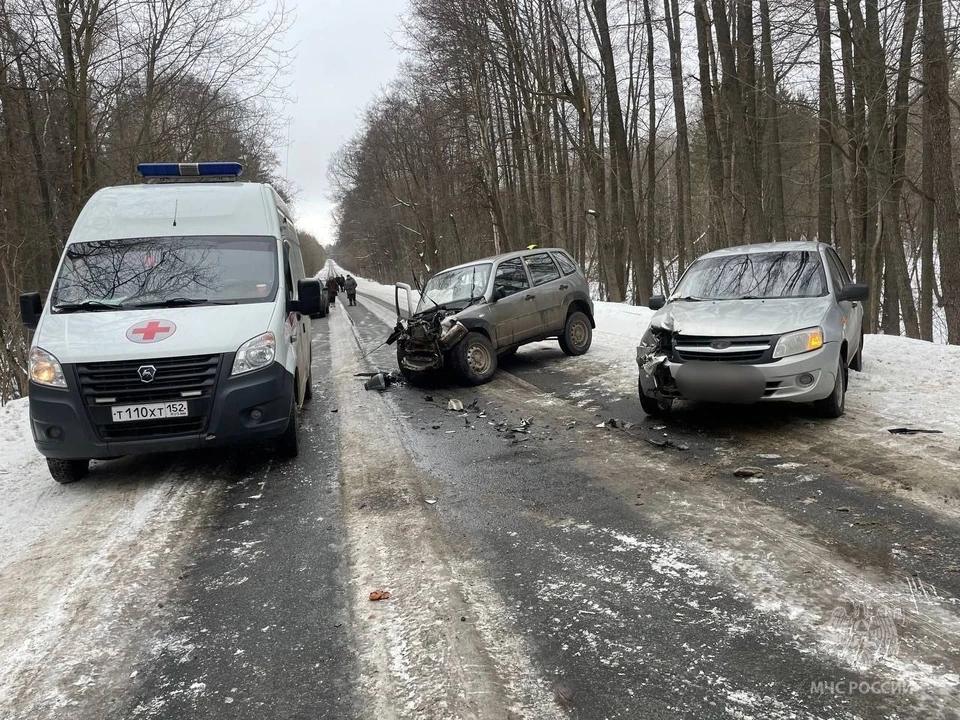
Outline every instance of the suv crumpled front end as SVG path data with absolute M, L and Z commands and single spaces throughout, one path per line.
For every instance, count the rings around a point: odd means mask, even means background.
M 465 337 L 468 331 L 466 327 L 456 319 L 456 313 L 438 309 L 433 311 L 416 315 L 406 320 L 400 319 L 387 342 L 389 344 L 396 342 L 398 351 L 398 363 L 403 374 L 427 372 L 441 369 L 445 366 L 447 353 L 461 340 Z

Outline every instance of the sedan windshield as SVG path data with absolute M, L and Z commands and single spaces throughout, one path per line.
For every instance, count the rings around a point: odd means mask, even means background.
M 818 253 L 806 251 L 784 251 L 725 255 L 700 259 L 691 266 L 683 277 L 675 293 L 675 298 L 691 300 L 764 299 L 812 297 L 824 296 L 827 291 L 825 277 Z
M 189 305 L 247 303 L 272 301 L 277 292 L 278 280 L 277 240 L 269 237 L 217 237 L 205 236 L 125 239 L 84 242 L 69 245 L 53 291 L 52 304 L 54 311 L 69 312 Z
M 456 307 L 465 307 L 471 302 L 479 299 L 484 296 L 491 270 L 491 264 L 485 263 L 465 267 L 443 272 L 438 274 L 429 280 L 423 290 L 417 312 L 425 311 L 437 306 Z

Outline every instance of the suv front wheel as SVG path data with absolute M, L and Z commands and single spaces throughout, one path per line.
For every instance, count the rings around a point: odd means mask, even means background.
M 450 356 L 453 367 L 459 377 L 465 382 L 471 385 L 478 385 L 488 382 L 493 376 L 497 368 L 497 355 L 491 342 L 485 335 L 477 332 L 470 332 L 452 349 Z
M 575 311 L 568 315 L 563 331 L 559 337 L 559 344 L 562 351 L 569 356 L 578 356 L 587 352 L 592 342 L 592 328 L 589 318 L 583 312 Z

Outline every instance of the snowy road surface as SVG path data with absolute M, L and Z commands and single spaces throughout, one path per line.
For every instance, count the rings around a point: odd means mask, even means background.
M 853 376 L 846 417 L 826 423 L 802 408 L 683 408 L 667 421 L 648 420 L 636 403 L 633 349 L 645 318 L 643 309 L 600 305 L 594 349 L 582 358 L 568 359 L 550 342 L 524 348 L 484 387 L 393 388 L 382 394 L 365 392 L 356 373 L 396 367 L 391 347 L 372 351 L 392 326 L 391 291 L 363 282 L 358 307 L 336 306 L 327 319 L 314 321 L 315 397 L 304 413 L 304 448 L 299 459 L 285 464 L 260 447 L 210 454 L 134 458 L 96 465 L 88 480 L 63 488 L 52 482 L 30 444 L 22 402 L 0 409 L 0 710 L 0 718 L 758 718 L 960 718 L 960 399 L 950 379 L 960 370 L 957 352 L 888 338 L 868 338 L 866 373 Z M 944 430 L 942 435 L 892 435 L 884 429 L 898 424 Z M 761 472 L 745 479 L 733 471 L 749 464 Z M 468 406 L 463 413 L 446 410 L 452 397 Z M 372 603 L 372 590 L 389 590 L 391 598 Z

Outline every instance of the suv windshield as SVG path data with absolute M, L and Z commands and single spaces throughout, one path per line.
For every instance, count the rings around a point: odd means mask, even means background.
M 489 262 L 442 272 L 430 279 L 424 287 L 417 309 L 417 313 L 439 306 L 451 306 L 461 304 L 465 307 L 470 301 L 478 299 L 484 295 L 492 266 Z
M 764 252 L 703 258 L 691 265 L 676 290 L 674 297 L 699 300 L 758 299 L 818 297 L 827 293 L 825 277 L 818 253 L 807 251 L 784 251 L 780 252 Z
M 172 305 L 230 304 L 272 301 L 277 292 L 278 280 L 277 240 L 270 237 L 226 237 L 205 236 L 125 239 L 84 242 L 68 246 L 63 264 L 53 289 L 52 304 L 54 311 L 89 311 Z

